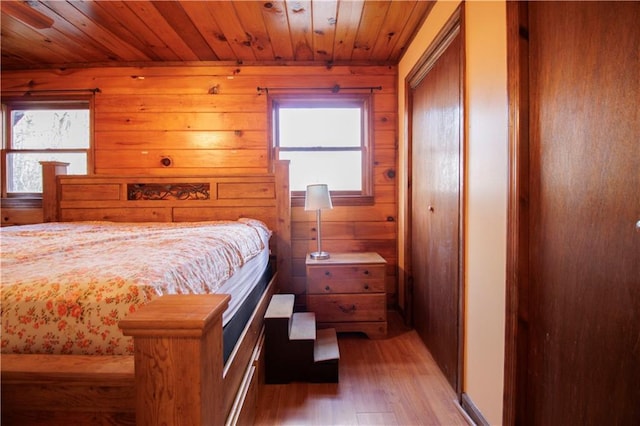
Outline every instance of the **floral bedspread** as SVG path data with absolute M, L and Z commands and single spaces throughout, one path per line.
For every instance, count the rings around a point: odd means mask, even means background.
M 250 219 L 236 221 L 226 221 L 191 223 L 128 223 L 94 222 L 54 223 L 2 228 L 0 233 L 2 322 L 1 349 L 3 353 L 126 354 L 134 352 L 132 338 L 124 336 L 117 325 L 120 319 L 161 294 L 212 293 L 231 276 L 234 270 L 259 253 L 265 245 L 262 235 L 270 236 L 270 232 L 262 222 Z

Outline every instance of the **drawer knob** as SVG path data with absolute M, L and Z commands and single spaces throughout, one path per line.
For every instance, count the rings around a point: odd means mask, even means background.
M 325 286 L 325 291 L 330 291 L 330 286 L 326 285 L 328 286 Z
M 369 285 L 367 284 L 365 284 L 364 287 L 365 290 L 369 290 Z
M 347 306 L 338 305 L 338 307 L 342 312 L 346 314 L 350 313 L 355 312 L 356 308 L 356 306 L 355 305 Z
M 331 274 L 331 272 L 329 271 L 325 271 L 325 276 L 330 276 Z
M 365 275 L 369 275 L 369 271 L 368 270 L 364 270 L 363 272 Z

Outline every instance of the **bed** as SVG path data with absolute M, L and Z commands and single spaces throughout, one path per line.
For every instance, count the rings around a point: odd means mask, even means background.
M 3 424 L 67 424 L 72 417 L 74 424 L 199 424 L 244 423 L 253 416 L 261 361 L 262 321 L 270 296 L 287 282 L 290 268 L 290 217 L 287 162 L 277 162 L 273 173 L 244 176 L 180 177 L 59 176 L 59 164 L 45 164 L 43 216 L 53 223 L 3 229 L 2 418 Z M 65 289 L 57 293 L 44 285 Z

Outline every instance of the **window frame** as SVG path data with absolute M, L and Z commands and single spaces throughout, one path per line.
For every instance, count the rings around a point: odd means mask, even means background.
M 65 96 L 64 98 L 48 96 L 31 96 L 27 99 L 23 97 L 2 97 L 2 145 L 0 174 L 2 199 L 14 199 L 17 203 L 22 199 L 25 203 L 29 200 L 41 199 L 43 194 L 38 192 L 26 193 L 8 192 L 8 169 L 7 156 L 12 153 L 35 153 L 52 152 L 85 153 L 87 161 L 87 174 L 91 174 L 93 169 L 93 136 L 94 107 L 93 96 Z M 89 146 L 85 149 L 54 149 L 50 150 L 30 149 L 15 149 L 11 146 L 13 141 L 11 115 L 13 110 L 30 110 L 41 110 L 52 109 L 87 109 L 89 113 Z
M 332 204 L 337 206 L 346 205 L 374 205 L 373 180 L 374 165 L 373 148 L 373 95 L 369 93 L 343 93 L 321 94 L 305 92 L 301 90 L 300 92 L 283 94 L 268 94 L 268 108 L 271 119 L 269 120 L 271 141 L 270 142 L 270 161 L 279 159 L 281 149 L 279 145 L 279 130 L 278 121 L 280 108 L 298 107 L 302 108 L 321 107 L 333 107 L 337 108 L 358 106 L 362 112 L 360 153 L 361 151 L 361 178 L 362 190 L 358 191 L 331 190 Z M 291 191 L 291 206 L 304 206 L 305 191 Z M 346 149 L 320 148 L 307 148 L 296 150 L 313 152 L 328 151 L 338 151 Z

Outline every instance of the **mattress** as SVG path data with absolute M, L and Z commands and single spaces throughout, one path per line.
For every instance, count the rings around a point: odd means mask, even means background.
M 250 218 L 236 221 L 185 223 L 135 223 L 87 222 L 56 223 L 0 228 L 2 303 L 2 353 L 133 354 L 132 338 L 123 335 L 117 326 L 119 320 L 156 297 L 166 294 L 227 293 L 231 295 L 230 306 L 223 315 L 224 328 L 242 308 L 244 302 L 264 280 L 264 271 L 269 259 L 268 242 L 271 232 L 262 222 Z

